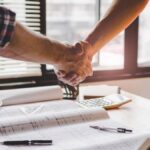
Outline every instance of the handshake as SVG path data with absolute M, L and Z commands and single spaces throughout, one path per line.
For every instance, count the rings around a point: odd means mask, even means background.
M 91 46 L 88 42 L 84 41 L 81 41 L 72 46 L 73 45 L 61 45 L 61 49 L 56 52 L 58 52 L 57 56 L 60 56 L 56 58 L 56 63 L 54 64 L 55 72 L 59 80 L 69 85 L 74 86 L 78 85 L 81 82 L 88 76 L 92 76 L 93 73 L 92 68 L 92 59 Z
M 15 26 L 15 30 L 12 37 L 11 41 L 6 45 L 4 47 L 0 47 L 0 56 L 15 59 L 26 61 L 34 62 L 42 64 L 50 64 L 54 66 L 54 69 L 57 76 L 59 80 L 60 80 L 66 84 L 73 86 L 77 85 L 84 80 L 87 76 L 91 76 L 92 74 L 92 64 L 91 66 L 92 58 L 92 54 L 93 48 L 86 39 L 86 41 L 81 41 L 77 43 L 74 45 L 70 45 L 64 44 L 58 41 L 51 39 L 39 34 L 36 34 L 26 28 L 18 22 L 17 22 Z

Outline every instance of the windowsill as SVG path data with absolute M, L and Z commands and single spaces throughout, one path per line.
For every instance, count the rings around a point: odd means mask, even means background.
M 122 70 L 123 68 L 123 66 L 94 66 L 93 69 L 95 71 L 102 71 L 105 70 L 103 71 L 110 70 Z

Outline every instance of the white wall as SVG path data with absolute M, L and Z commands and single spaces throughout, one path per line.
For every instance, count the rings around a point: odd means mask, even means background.
M 120 80 L 106 81 L 100 82 L 92 83 L 82 84 L 85 85 L 89 84 L 88 85 L 92 84 L 93 85 L 100 84 L 115 85 L 120 86 L 122 89 L 135 94 L 145 97 L 150 99 L 150 78 L 137 78 L 136 79 L 132 79 Z

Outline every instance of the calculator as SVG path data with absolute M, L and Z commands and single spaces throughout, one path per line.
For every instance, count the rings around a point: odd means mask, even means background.
M 95 98 L 86 100 L 79 100 L 77 103 L 82 107 L 87 107 L 85 108 L 94 107 L 100 107 L 104 108 L 108 110 L 109 109 L 114 109 L 119 107 L 123 105 L 132 101 L 131 99 L 121 94 L 114 94 L 112 95 L 111 95 L 99 98 Z

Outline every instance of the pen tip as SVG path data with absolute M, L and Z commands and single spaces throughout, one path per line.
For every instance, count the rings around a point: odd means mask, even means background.
M 91 128 L 98 129 L 98 127 L 96 126 L 90 126 Z

